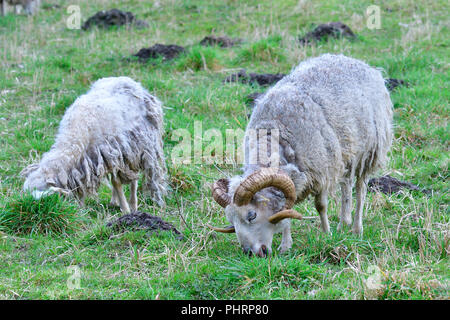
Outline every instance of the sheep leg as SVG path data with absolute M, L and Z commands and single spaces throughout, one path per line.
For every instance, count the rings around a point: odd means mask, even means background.
M 131 182 L 130 187 L 130 198 L 129 200 L 130 208 L 132 212 L 137 211 L 137 209 L 138 201 L 137 196 L 138 180 L 135 180 Z
M 341 191 L 342 197 L 341 201 L 340 221 L 338 225 L 338 230 L 342 230 L 345 226 L 350 226 L 352 222 L 352 217 L 351 213 L 352 209 L 352 181 L 350 178 L 345 180 L 345 181 L 341 183 Z
M 282 231 L 282 238 L 280 246 L 279 245 L 278 250 L 281 252 L 279 253 L 283 253 L 289 250 L 292 246 L 293 241 L 292 240 L 290 225 L 290 221 L 289 220 L 286 226 Z
M 362 234 L 363 230 L 363 225 L 362 221 L 364 205 L 366 194 L 367 193 L 366 178 L 364 177 L 358 177 L 357 181 L 356 182 L 356 207 L 353 225 L 352 230 L 353 233 L 358 235 Z
M 123 191 L 122 184 L 118 178 L 114 178 L 114 176 L 111 180 L 113 187 L 115 190 L 119 203 L 121 210 L 124 213 L 130 213 L 130 209 L 124 193 Z
M 315 197 L 315 205 L 316 209 L 319 213 L 320 217 L 322 230 L 326 233 L 330 233 L 330 229 L 327 214 L 328 199 L 328 195 L 326 191 L 323 191 Z
M 111 186 L 112 194 L 111 198 L 110 205 L 114 207 L 120 206 L 119 201 L 119 199 L 116 190 L 113 186 Z M 111 184 L 113 179 L 111 175 Z
M 6 14 L 6 0 L 0 0 L 1 2 L 1 12 L 2 16 L 5 16 Z

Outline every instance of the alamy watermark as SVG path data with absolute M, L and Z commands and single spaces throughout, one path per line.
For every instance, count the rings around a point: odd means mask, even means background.
M 69 276 L 66 282 L 67 288 L 70 290 L 81 289 L 81 270 L 79 266 L 75 265 L 67 267 L 67 272 Z
M 280 160 L 280 134 L 278 129 L 249 129 L 245 132 L 241 129 L 226 129 L 224 135 L 218 128 L 212 128 L 204 131 L 203 126 L 201 121 L 195 121 L 193 135 L 188 129 L 177 129 L 172 132 L 170 140 L 177 143 L 172 149 L 170 157 L 173 164 L 178 165 L 201 164 L 229 164 L 242 165 L 243 163 L 250 164 L 260 164 L 270 166 L 279 166 Z
M 68 29 L 81 29 L 81 10 L 79 6 L 77 5 L 69 5 L 66 11 L 69 16 L 66 20 L 66 25 Z
M 379 6 L 375 5 L 372 5 L 368 7 L 367 8 L 365 13 L 366 17 L 366 25 L 370 30 L 377 29 L 381 29 L 381 11 Z
M 370 274 L 365 281 L 365 284 L 368 290 L 378 290 L 383 288 L 384 287 L 382 283 L 382 274 L 381 270 L 378 266 L 374 265 L 370 265 L 366 271 Z

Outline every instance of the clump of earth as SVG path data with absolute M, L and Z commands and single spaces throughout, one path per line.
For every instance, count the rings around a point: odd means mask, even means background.
M 235 46 L 236 45 L 242 42 L 242 40 L 240 39 L 233 39 L 226 36 L 207 36 L 200 41 L 200 45 L 205 46 L 215 46 L 215 45 L 226 48 Z
M 387 87 L 389 91 L 393 91 L 395 89 L 400 86 L 408 86 L 408 83 L 405 81 L 400 79 L 390 78 L 385 80 L 386 84 L 386 88 Z
M 411 183 L 399 180 L 388 175 L 380 177 L 370 179 L 368 183 L 368 187 L 369 191 L 374 192 L 378 191 L 388 195 L 391 194 L 400 192 L 402 189 L 406 189 L 410 190 L 419 191 L 426 194 L 430 194 L 432 190 L 421 188 Z
M 148 213 L 137 211 L 131 213 L 123 215 L 115 220 L 107 223 L 107 226 L 116 229 L 121 230 L 125 229 L 130 230 L 147 230 L 152 232 L 161 231 L 170 231 L 174 233 L 178 239 L 182 239 L 183 236 L 172 224 L 165 221 L 159 217 L 150 215 Z
M 301 44 L 306 44 L 323 40 L 327 40 L 330 38 L 337 38 L 346 37 L 352 39 L 356 37 L 352 30 L 346 25 L 341 22 L 331 22 L 329 23 L 321 24 L 312 31 L 307 33 L 304 37 L 300 37 L 299 40 Z
M 98 12 L 92 16 L 83 24 L 82 29 L 85 30 L 89 29 L 94 26 L 105 28 L 115 26 L 132 25 L 138 28 L 144 28 L 148 27 L 148 23 L 142 20 L 137 20 L 134 15 L 130 12 L 125 12 L 118 9 L 113 9 L 109 10 L 103 10 Z
M 283 78 L 287 74 L 272 74 L 266 73 L 268 74 L 247 73 L 245 69 L 241 69 L 238 73 L 233 74 L 227 77 L 224 81 L 225 83 L 236 82 L 247 83 L 252 84 L 256 83 L 262 86 L 268 86 L 273 84 L 277 82 Z
M 139 61 L 144 62 L 148 61 L 150 59 L 156 59 L 161 57 L 165 61 L 173 59 L 177 57 L 182 53 L 186 51 L 184 47 L 172 44 L 168 45 L 156 44 L 148 48 L 144 48 L 140 49 L 138 53 L 133 56 L 139 57 Z

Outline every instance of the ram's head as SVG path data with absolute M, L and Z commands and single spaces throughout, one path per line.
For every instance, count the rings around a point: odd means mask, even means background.
M 302 219 L 301 215 L 292 208 L 296 199 L 296 193 L 294 183 L 287 174 L 278 168 L 262 168 L 244 178 L 222 179 L 215 182 L 212 187 L 213 198 L 225 209 L 226 216 L 231 226 L 224 228 L 210 227 L 216 231 L 226 233 L 236 233 L 240 244 L 244 252 L 264 257 L 271 253 L 271 247 L 274 234 L 289 226 L 289 222 L 285 218 Z

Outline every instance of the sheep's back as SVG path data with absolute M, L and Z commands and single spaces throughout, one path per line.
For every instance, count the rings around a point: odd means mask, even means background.
M 61 121 L 55 143 L 50 151 L 44 155 L 44 162 L 64 158 L 68 177 L 67 187 L 72 190 L 76 189 L 80 194 L 95 193 L 103 177 L 107 172 L 120 177 L 123 183 L 127 183 L 138 178 L 138 171 L 146 170 L 155 163 L 159 163 L 163 160 L 161 135 L 163 128 L 163 115 L 161 102 L 150 94 L 137 83 L 126 77 L 104 78 L 95 82 L 88 93 L 79 97 L 66 111 Z
M 282 138 L 294 149 L 297 165 L 311 174 L 319 185 L 331 185 L 347 172 L 351 171 L 358 175 L 371 172 L 384 163 L 391 141 L 392 105 L 381 72 L 360 61 L 340 55 L 324 55 L 307 60 L 294 69 L 291 74 L 279 81 L 257 104 L 249 124 L 249 128 L 268 127 L 280 127 Z

